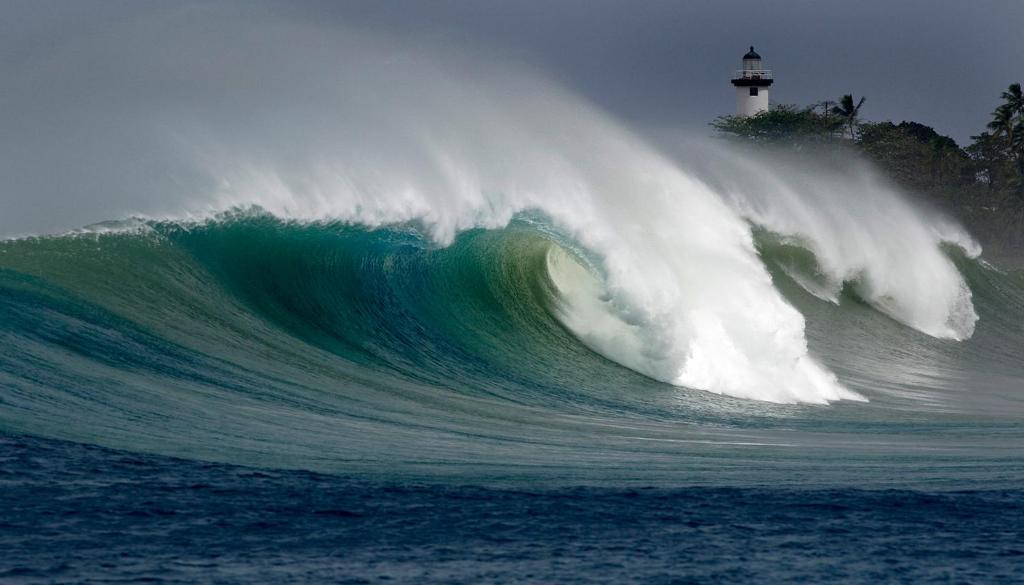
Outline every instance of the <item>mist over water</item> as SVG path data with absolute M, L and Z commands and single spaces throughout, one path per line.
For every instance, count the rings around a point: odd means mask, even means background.
M 9 236 L 87 228 L 73 234 L 9 239 L 0 244 L 0 330 L 12 351 L 0 359 L 0 429 L 202 459 L 321 470 L 504 477 L 496 462 L 550 477 L 749 480 L 738 470 L 746 459 L 793 481 L 887 480 L 877 461 L 906 456 L 906 482 L 935 480 L 937 467 L 966 452 L 983 453 L 954 479 L 967 483 L 1009 460 L 1008 477 L 1019 472 L 1013 423 L 1020 417 L 1021 282 L 979 263 L 980 249 L 967 232 L 939 214 L 916 206 L 857 161 L 840 168 L 751 154 L 698 138 L 679 151 L 658 146 L 540 73 L 486 55 L 471 57 L 377 35 L 292 22 L 234 23 L 212 8 L 201 16 L 181 10 L 110 26 L 102 36 L 76 36 L 7 103 L 16 110 L 57 112 L 40 131 L 30 122 L 19 128 L 25 149 L 2 158 L 10 201 L 0 227 Z M 912 432 L 919 425 L 974 421 L 999 412 L 1001 440 Z M 31 156 L 52 160 L 52 175 L 27 170 Z M 697 471 L 678 462 L 692 456 L 720 463 Z M 60 423 L 68 404 L 85 413 L 72 426 Z

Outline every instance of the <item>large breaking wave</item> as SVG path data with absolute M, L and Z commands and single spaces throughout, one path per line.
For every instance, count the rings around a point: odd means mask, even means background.
M 10 239 L 0 244 L 0 332 L 8 349 L 0 358 L 0 415 L 9 430 L 236 461 L 315 466 L 334 448 L 351 464 L 376 459 L 421 466 L 458 456 L 460 462 L 555 466 L 566 456 L 581 464 L 635 456 L 637 441 L 648 441 L 653 469 L 672 461 L 653 444 L 709 440 L 744 414 L 779 416 L 746 403 L 914 402 L 938 410 L 963 372 L 949 366 L 950 348 L 974 335 L 978 314 L 963 269 L 1013 292 L 1017 286 L 977 264 L 978 246 L 955 223 L 913 206 L 866 168 L 810 168 L 697 142 L 693 156 L 657 148 L 574 95 L 527 71 L 484 71 L 374 40 L 274 33 L 300 47 L 275 67 L 287 67 L 293 84 L 251 94 L 262 67 L 244 58 L 222 78 L 181 79 L 178 91 L 203 93 L 202 105 L 165 107 L 151 95 L 118 96 L 132 113 L 104 130 L 103 158 L 130 166 L 141 149 L 159 161 L 160 174 L 139 182 L 114 173 L 82 177 L 81 192 L 95 198 L 87 213 L 140 218 L 97 224 L 66 235 Z M 836 329 L 809 342 L 809 318 L 829 312 Z M 723 434 L 721 444 L 775 444 L 779 436 Z M 131 205 L 95 192 L 125 190 L 124 180 L 147 195 Z M 167 75 L 160 60 L 139 59 L 149 76 Z M 907 360 L 884 362 L 888 344 L 901 345 Z M 1018 333 L 1001 329 L 994 337 L 1012 343 Z M 132 130 L 134 139 L 121 143 L 109 135 Z M 330 75 L 315 56 L 330 53 Z M 175 42 L 154 31 L 157 46 Z M 102 58 L 106 47 L 85 47 Z

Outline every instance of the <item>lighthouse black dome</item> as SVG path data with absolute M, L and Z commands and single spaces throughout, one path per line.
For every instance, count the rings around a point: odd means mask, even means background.
M 756 59 L 761 59 L 760 55 L 754 51 L 754 47 L 750 46 L 749 52 L 743 56 L 743 60 Z

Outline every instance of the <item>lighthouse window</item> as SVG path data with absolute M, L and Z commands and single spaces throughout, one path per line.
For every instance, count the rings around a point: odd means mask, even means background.
M 752 96 L 758 96 L 758 87 L 750 87 L 749 90 L 749 95 Z

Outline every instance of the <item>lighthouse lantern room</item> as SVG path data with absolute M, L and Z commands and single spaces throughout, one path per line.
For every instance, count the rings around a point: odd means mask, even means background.
M 749 52 L 743 56 L 742 69 L 735 72 L 731 82 L 736 87 L 737 105 L 736 115 L 741 116 L 752 116 L 769 109 L 769 89 L 773 82 L 772 71 L 764 68 L 761 57 L 751 45 Z

